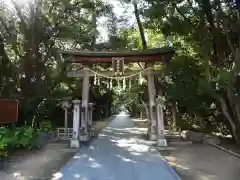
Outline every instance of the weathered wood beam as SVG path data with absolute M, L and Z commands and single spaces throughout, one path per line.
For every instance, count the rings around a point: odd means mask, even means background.
M 67 72 L 67 76 L 70 77 L 84 77 L 84 72 L 80 71 L 70 71 L 72 72 Z M 108 72 L 99 72 L 99 74 L 106 76 L 114 76 L 114 73 L 110 71 L 106 71 Z M 135 74 L 141 71 L 131 71 L 129 72 L 124 72 L 124 76 L 127 76 Z M 152 73 L 152 75 L 159 75 L 161 74 L 161 70 L 154 70 Z M 89 76 L 93 77 L 94 76 L 96 75 L 92 72 L 89 72 Z M 149 72 L 145 71 L 143 73 L 142 71 L 142 76 L 147 76 L 147 73 Z
M 175 52 L 173 48 L 157 48 L 153 49 L 149 49 L 142 51 L 121 52 L 102 52 L 86 51 L 78 52 L 74 50 L 72 51 L 60 51 L 60 52 L 66 59 L 66 62 L 71 63 L 87 63 L 85 62 L 92 63 L 111 63 L 112 61 L 112 57 L 124 57 L 124 61 L 125 63 L 132 62 L 145 62 L 164 61 L 168 61 L 171 59 Z M 66 58 L 70 56 L 72 58 Z

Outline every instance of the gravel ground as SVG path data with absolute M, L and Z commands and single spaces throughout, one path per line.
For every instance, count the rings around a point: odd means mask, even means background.
M 170 163 L 170 164 L 174 166 L 179 174 L 183 180 L 240 180 L 240 159 L 225 152 L 209 145 L 195 144 L 190 145 L 183 145 L 173 146 L 171 150 L 159 151 Z

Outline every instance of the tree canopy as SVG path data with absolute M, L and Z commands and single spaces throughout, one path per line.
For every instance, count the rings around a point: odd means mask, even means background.
M 163 69 L 163 73 L 155 77 L 157 89 L 157 96 L 163 96 L 166 116 L 177 116 L 178 124 L 184 128 L 190 128 L 194 125 L 200 126 L 206 130 L 222 134 L 230 132 L 238 144 L 240 140 L 240 100 L 239 87 L 240 61 L 239 21 L 238 12 L 233 1 L 219 0 L 188 0 L 184 1 L 168 0 L 160 1 L 156 0 L 120 1 L 118 5 L 124 9 L 131 7 L 133 16 L 136 23 L 131 24 L 129 17 L 129 11 L 121 16 L 117 15 L 115 5 L 112 1 L 96 0 L 37 0 L 18 5 L 18 1 L 13 1 L 10 5 L 1 3 L 0 8 L 0 98 L 19 99 L 21 107 L 20 116 L 21 122 L 31 123 L 35 119 L 47 117 L 53 120 L 57 118 L 56 112 L 62 97 L 73 96 L 81 97 L 81 81 L 76 78 L 70 78 L 66 76 L 66 65 L 58 49 L 97 50 L 97 51 L 116 50 L 128 51 L 130 50 L 163 47 L 170 46 L 176 49 L 176 53 L 169 65 L 163 67 L 159 62 L 155 65 Z M 129 110 L 139 107 L 138 111 L 144 111 L 142 107 L 138 106 L 139 94 L 143 93 L 143 102 L 147 103 L 146 84 L 133 86 L 132 89 L 124 91 L 122 98 L 114 98 L 112 91 L 106 88 L 106 80 L 102 79 L 101 85 L 91 85 L 90 99 L 98 103 L 98 108 L 108 103 L 119 104 L 126 104 Z M 100 63 L 100 67 L 110 68 Z M 142 67 L 142 63 L 134 66 Z M 104 32 L 99 27 L 103 25 Z M 102 39 L 103 36 L 108 38 Z

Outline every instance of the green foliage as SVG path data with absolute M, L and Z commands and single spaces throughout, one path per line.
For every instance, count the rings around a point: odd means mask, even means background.
M 30 150 L 31 149 L 38 147 L 37 140 L 38 135 L 36 130 L 32 127 L 28 126 L 24 126 L 20 128 L 17 128 L 15 132 L 14 131 L 14 136 L 16 137 L 14 145 L 19 148 L 25 148 Z
M 38 135 L 36 130 L 32 127 L 28 126 L 22 126 L 24 127 L 17 128 L 13 128 L 1 127 L 0 130 L 0 154 L 1 152 L 0 156 L 3 155 L 7 155 L 8 150 L 13 149 L 17 149 L 22 148 L 30 150 L 30 149 L 37 148 L 38 146 L 37 139 Z
M 18 124 L 37 124 L 30 121 L 37 121 L 46 117 L 53 121 L 64 116 L 56 110 L 60 100 L 64 97 L 73 96 L 77 94 L 76 96 L 81 97 L 81 84 L 77 86 L 79 81 L 75 78 L 69 78 L 66 76 L 67 68 L 63 58 L 58 50 L 74 49 L 89 50 L 98 49 L 97 39 L 100 38 L 97 26 L 99 18 L 105 17 L 107 25 L 105 29 L 115 29 L 115 17 L 110 4 L 100 0 L 93 1 L 79 0 L 54 0 L 50 1 L 46 0 L 36 2 L 26 2 L 23 7 L 17 3 L 10 8 L 6 7 L 7 5 L 1 3 L 0 10 L 0 64 L 0 98 L 16 99 L 20 101 L 19 119 Z M 102 96 L 98 91 L 96 96 Z M 38 3 L 36 6 L 32 3 Z
M 226 88 L 228 84 L 229 84 L 233 77 L 233 73 L 231 71 L 225 70 L 224 69 L 220 71 L 218 76 L 218 80 L 220 84 L 220 87 L 225 88 Z
M 52 129 L 52 125 L 51 121 L 47 120 L 42 120 L 44 121 L 40 121 L 39 125 L 40 123 L 40 127 L 39 131 L 46 132 L 50 132 Z
M 207 82 L 206 78 L 200 74 L 203 72 L 201 67 L 196 64 L 193 59 L 190 58 L 185 56 L 179 56 L 173 60 L 167 71 L 168 71 L 165 82 L 166 87 L 167 99 L 167 100 L 172 101 L 180 101 L 186 105 L 183 106 L 187 106 L 190 102 L 191 103 L 195 104 L 198 99 L 198 95 L 200 95 L 204 93 Z
M 128 111 L 130 115 L 135 116 L 136 116 L 139 111 L 145 111 L 141 105 L 141 100 L 145 90 L 146 86 L 134 85 L 133 85 L 131 89 L 127 89 L 123 91 L 119 94 L 116 94 L 114 98 L 113 106 L 119 111 L 124 110 L 121 108 L 123 108 Z
M 2 3 L 0 9 L 0 86 L 0 97 L 20 100 L 20 115 L 19 124 L 32 124 L 33 120 L 40 121 L 45 117 L 51 121 L 40 123 L 40 131 L 50 132 L 54 121 L 64 117 L 63 113 L 59 113 L 58 104 L 64 96 L 75 96 L 80 98 L 82 85 L 77 78 L 68 78 L 66 74 L 67 68 L 63 58 L 59 53 L 58 49 L 103 50 L 124 50 L 143 49 L 138 27 L 128 25 L 127 18 L 119 18 L 113 11 L 112 5 L 101 0 L 92 1 L 86 0 L 42 0 L 35 6 L 30 3 L 26 3 L 23 8 L 17 5 L 12 6 L 12 11 Z M 164 89 L 164 96 L 166 105 L 176 103 L 176 109 L 180 117 L 187 116 L 182 121 L 188 125 L 194 124 L 193 117 L 199 121 L 208 121 L 212 124 L 220 123 L 230 127 L 223 116 L 218 97 L 222 97 L 227 107 L 227 112 L 240 128 L 240 118 L 237 111 L 240 101 L 230 99 L 239 99 L 235 95 L 238 88 L 238 83 L 233 75 L 239 72 L 238 60 L 233 53 L 239 45 L 235 36 L 239 25 L 236 21 L 236 13 L 231 3 L 220 3 L 216 0 L 211 1 L 175 1 L 139 0 L 138 5 L 149 49 L 167 46 L 172 46 L 177 52 L 166 72 L 165 77 L 161 77 L 156 85 Z M 27 148 L 32 140 L 35 139 L 35 130 L 24 126 L 20 129 L 0 128 L 0 149 L 8 148 L 10 145 Z M 146 94 L 146 86 L 132 88 L 125 91 L 115 98 L 114 107 L 119 108 L 122 103 L 133 114 L 140 109 L 139 104 L 139 92 Z M 107 81 L 101 79 L 101 86 L 91 86 L 92 95 L 91 100 L 97 101 L 98 107 L 112 100 L 112 93 L 105 88 Z M 109 31 L 108 40 L 102 41 L 98 27 L 99 21 L 103 16 L 106 21 L 104 29 Z M 98 68 L 109 69 L 109 65 L 98 64 Z M 130 1 L 125 0 L 123 4 L 129 7 Z M 212 103 L 217 106 L 213 109 L 209 108 Z M 231 50 L 231 43 L 234 50 Z M 144 96 L 145 101 L 149 100 Z

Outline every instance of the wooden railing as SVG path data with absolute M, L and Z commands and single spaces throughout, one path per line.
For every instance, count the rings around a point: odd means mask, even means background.
M 72 139 L 73 129 L 74 128 L 67 128 L 67 129 L 63 127 L 64 128 L 57 128 L 57 139 L 63 140 L 67 140 Z

